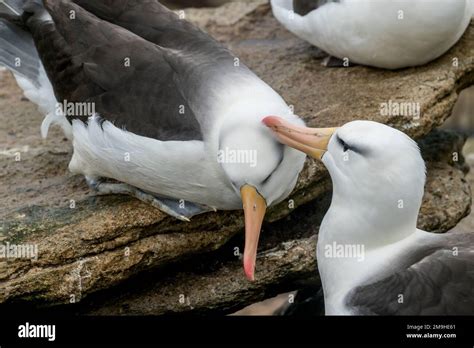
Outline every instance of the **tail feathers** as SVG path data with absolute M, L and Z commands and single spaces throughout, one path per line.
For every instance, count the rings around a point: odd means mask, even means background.
M 46 115 L 41 128 L 42 136 L 46 138 L 50 124 L 59 124 L 63 129 L 67 137 L 71 139 L 71 126 L 63 115 L 56 113 L 56 108 L 57 100 L 55 96 L 53 88 L 48 78 L 35 46 L 35 44 L 31 34 L 18 25 L 21 21 L 23 13 L 21 9 L 27 6 L 36 5 L 40 5 L 41 0 L 0 0 L 0 66 L 3 66 L 12 71 L 18 84 L 22 89 L 26 97 L 38 106 L 39 111 Z
M 34 85 L 31 80 L 14 73 L 17 83 L 24 92 L 25 97 L 38 106 L 40 112 L 46 115 L 41 126 L 41 134 L 43 138 L 47 138 L 48 132 L 51 125 L 55 124 L 60 126 L 68 139 L 72 140 L 72 127 L 66 118 L 57 107 L 57 100 L 55 96 L 53 88 L 42 65 L 40 65 L 38 82 L 39 80 L 39 87 Z
M 63 114 L 53 111 L 49 113 L 44 119 L 41 125 L 41 134 L 43 139 L 47 138 L 48 132 L 51 125 L 58 125 L 62 128 L 65 135 L 69 140 L 73 140 L 72 126 L 67 120 Z

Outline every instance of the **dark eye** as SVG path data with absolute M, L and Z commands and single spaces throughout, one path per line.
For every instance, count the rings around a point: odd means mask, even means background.
M 342 147 L 343 148 L 343 152 L 347 152 L 351 147 L 339 137 L 337 137 L 337 139 L 339 143 Z

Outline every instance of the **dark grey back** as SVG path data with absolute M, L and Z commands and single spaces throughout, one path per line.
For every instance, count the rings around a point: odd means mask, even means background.
M 340 0 L 293 0 L 293 6 L 294 12 L 298 14 L 303 16 L 316 9 L 328 3 L 333 2 L 340 2 Z

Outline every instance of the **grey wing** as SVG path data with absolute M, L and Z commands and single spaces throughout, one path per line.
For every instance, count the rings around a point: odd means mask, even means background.
M 328 3 L 335 2 L 340 2 L 340 0 L 293 0 L 293 8 L 294 12 L 298 14 L 303 16 L 316 9 Z
M 219 43 L 201 30 L 189 22 L 181 18 L 176 14 L 160 4 L 158 0 L 72 0 L 72 1 L 99 18 L 124 28 L 133 33 L 143 38 L 160 46 L 189 53 L 194 53 L 198 55 L 207 54 L 207 59 L 215 59 L 216 53 L 218 58 L 221 58 L 229 55 L 229 51 Z
M 162 140 L 202 140 L 201 128 L 189 100 L 193 99 L 202 87 L 200 76 L 196 75 L 196 62 L 200 61 L 198 46 L 194 55 L 181 51 L 159 46 L 136 35 L 125 29 L 101 19 L 69 0 L 45 1 L 46 9 L 53 18 L 54 22 L 29 21 L 29 26 L 35 40 L 36 46 L 55 91 L 58 100 L 93 103 L 101 117 L 112 122 L 118 127 L 124 128 L 137 134 Z M 75 14 L 75 20 L 68 19 L 72 10 Z
M 455 242 L 448 246 L 433 249 L 423 252 L 420 260 L 380 280 L 373 282 L 369 282 L 354 289 L 347 295 L 345 302 L 347 306 L 354 314 L 367 315 L 474 315 L 474 258 L 472 237 L 466 236 L 468 241 L 455 235 Z
M 211 92 L 223 87 L 215 88 L 216 80 L 225 76 L 226 83 L 233 84 L 235 80 L 228 74 L 253 74 L 243 63 L 235 64 L 235 56 L 225 47 L 203 31 L 160 4 L 158 0 L 72 0 L 91 13 L 104 20 L 126 29 L 152 43 L 160 46 L 166 53 L 167 62 L 175 72 L 175 83 L 186 87 L 181 89 L 181 93 L 188 102 L 190 107 L 196 109 L 203 108 L 205 112 L 195 113 L 201 123 L 207 123 L 207 120 L 200 120 L 199 117 L 212 117 L 208 111 L 213 101 Z

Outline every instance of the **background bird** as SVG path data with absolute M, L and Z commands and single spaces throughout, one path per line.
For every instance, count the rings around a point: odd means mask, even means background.
M 73 142 L 74 152 L 69 167 L 72 172 L 85 175 L 89 185 L 102 194 L 122 193 L 132 195 L 182 220 L 202 212 L 219 209 L 244 209 L 246 237 L 244 256 L 244 266 L 247 277 L 253 279 L 259 233 L 266 207 L 284 200 L 294 187 L 305 160 L 305 155 L 277 142 L 261 121 L 266 115 L 277 114 L 296 124 L 302 124 L 279 95 L 216 41 L 154 0 L 100 0 L 52 0 L 38 1 L 9 0 L 2 5 L 0 62 L 12 71 L 26 94 L 47 116 L 41 128 L 45 136 L 50 124 L 59 123 Z M 93 113 L 68 112 L 63 108 L 58 109 L 58 104 L 93 105 Z M 108 183 L 104 178 L 114 179 L 119 182 Z
M 474 13 L 474 0 L 377 0 L 271 0 L 274 16 L 292 33 L 318 47 L 334 57 L 340 59 L 339 66 L 346 66 L 350 63 L 354 63 L 389 69 L 395 69 L 425 64 L 441 56 L 459 40 L 466 29 Z
M 317 261 L 323 287 L 326 315 L 356 314 L 399 315 L 465 315 L 474 313 L 474 235 L 470 233 L 433 234 L 417 229 L 416 223 L 424 191 L 425 177 L 425 165 L 416 143 L 405 134 L 390 127 L 372 121 L 353 121 L 339 128 L 324 129 L 297 127 L 278 117 L 269 117 L 264 119 L 265 124 L 273 130 L 280 141 L 322 161 L 330 173 L 333 184 L 333 194 L 330 207 L 324 218 L 320 228 L 317 249 Z

